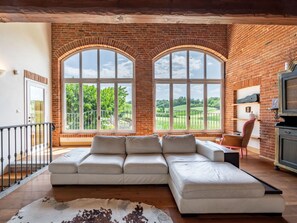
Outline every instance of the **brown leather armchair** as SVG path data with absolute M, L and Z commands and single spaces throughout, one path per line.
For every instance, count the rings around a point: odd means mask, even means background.
M 243 157 L 243 152 L 244 148 L 246 152 L 246 157 L 248 152 L 247 150 L 247 146 L 251 136 L 253 130 L 254 124 L 256 119 L 251 119 L 246 122 L 243 127 L 242 135 L 233 135 L 227 134 L 223 135 L 223 137 L 220 143 L 222 145 L 223 145 L 228 148 L 233 149 L 239 149 L 241 154 L 241 157 Z

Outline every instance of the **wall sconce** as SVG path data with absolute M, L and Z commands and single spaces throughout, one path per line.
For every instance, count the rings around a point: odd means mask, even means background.
M 5 71 L 4 69 L 0 69 L 0 76 L 4 75 Z
M 19 73 L 19 71 L 15 69 L 14 68 L 13 73 L 14 75 L 18 75 Z

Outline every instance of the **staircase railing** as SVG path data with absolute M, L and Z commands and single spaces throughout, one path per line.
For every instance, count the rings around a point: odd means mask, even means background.
M 54 129 L 53 123 L 46 122 L 42 123 L 19 125 L 0 127 L 0 191 L 3 191 L 15 184 L 19 183 L 28 176 L 49 164 L 52 160 L 52 132 Z

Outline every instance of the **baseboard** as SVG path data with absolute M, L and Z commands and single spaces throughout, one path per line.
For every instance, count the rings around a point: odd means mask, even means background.
M 63 146 L 90 146 L 92 142 L 93 138 L 91 137 L 61 137 L 60 140 L 60 145 Z
M 260 150 L 256 148 L 248 146 L 247 150 L 248 148 L 248 152 L 249 151 L 259 155 L 260 154 Z

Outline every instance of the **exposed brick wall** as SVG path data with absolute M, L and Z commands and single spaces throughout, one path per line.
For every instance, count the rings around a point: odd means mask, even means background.
M 153 58 L 164 51 L 174 47 L 185 45 L 196 46 L 213 53 L 223 58 L 227 57 L 227 25 L 196 25 L 174 24 L 122 24 L 118 25 L 106 24 L 52 24 L 52 84 L 53 88 L 52 103 L 52 111 L 53 121 L 56 126 L 56 130 L 54 134 L 54 145 L 58 145 L 60 136 L 62 132 L 61 91 L 60 62 L 66 56 L 80 49 L 91 46 L 104 45 L 116 48 L 129 54 L 135 59 L 136 89 L 136 134 L 140 135 L 153 133 L 153 89 L 152 62 Z M 68 135 L 73 137 L 73 134 Z
M 32 80 L 42 83 L 47 85 L 48 83 L 48 78 L 42 76 L 38 74 L 31 72 L 27 70 L 24 70 L 24 77 L 25 77 Z
M 260 108 L 260 134 L 261 138 L 260 147 L 260 155 L 269 158 L 274 159 L 275 140 L 274 129 L 275 122 L 273 113 L 267 110 L 272 105 L 272 99 L 278 97 L 278 84 L 277 73 L 284 70 L 284 63 L 296 59 L 297 49 L 297 27 L 293 26 L 243 25 L 233 25 L 228 27 L 228 59 L 226 67 L 226 93 L 225 100 L 226 104 L 225 123 L 225 131 L 230 132 L 236 128 L 234 122 L 230 119 L 236 114 L 231 104 L 234 103 L 234 91 L 240 88 L 256 85 L 260 85 L 261 101 Z

